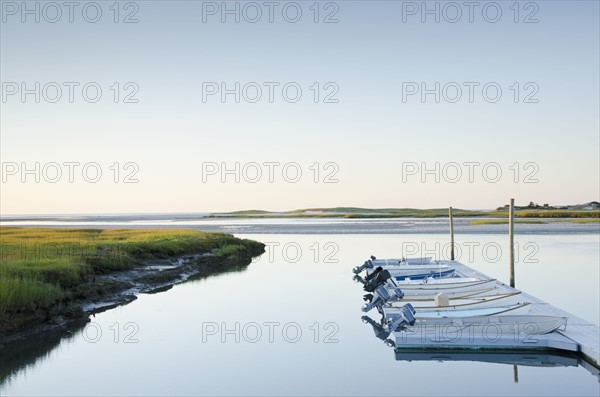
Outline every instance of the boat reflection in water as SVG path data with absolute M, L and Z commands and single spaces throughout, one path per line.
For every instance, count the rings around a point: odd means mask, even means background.
M 391 339 L 389 339 L 391 333 L 384 324 L 384 317 L 383 315 L 380 321 L 375 321 L 370 317 L 365 315 L 361 317 L 362 321 L 372 326 L 375 336 L 385 342 L 388 346 L 395 347 L 395 342 Z
M 517 350 L 500 350 L 478 351 L 471 349 L 432 349 L 398 348 L 391 334 L 384 325 L 384 317 L 377 321 L 368 316 L 361 316 L 362 321 L 370 325 L 373 329 L 375 336 L 389 346 L 394 348 L 396 361 L 425 361 L 448 362 L 466 361 L 513 365 L 513 373 L 514 381 L 518 383 L 518 366 L 539 367 L 583 367 L 600 381 L 600 370 L 574 353 L 545 350 L 533 350 L 529 351 Z

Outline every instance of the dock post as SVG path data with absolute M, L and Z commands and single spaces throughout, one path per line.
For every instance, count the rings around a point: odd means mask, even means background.
M 451 258 L 450 258 L 453 262 L 455 259 L 455 254 L 454 239 L 453 220 L 453 211 L 452 207 L 449 207 L 449 213 L 450 233 L 451 253 Z
M 509 217 L 509 255 L 510 277 L 510 286 L 514 288 L 515 286 L 514 261 L 514 198 L 510 198 Z

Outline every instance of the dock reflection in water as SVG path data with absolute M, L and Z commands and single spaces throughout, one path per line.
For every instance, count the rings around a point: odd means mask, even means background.
M 600 382 L 600 370 L 591 364 L 576 355 L 564 352 L 542 351 L 525 351 L 495 350 L 483 351 L 452 349 L 414 349 L 398 348 L 395 343 L 390 337 L 390 332 L 383 326 L 384 316 L 378 321 L 368 316 L 362 316 L 361 320 L 372 327 L 375 336 L 389 346 L 394 349 L 396 361 L 404 361 L 408 362 L 419 361 L 450 362 L 478 362 L 513 365 L 513 381 L 518 384 L 518 366 L 539 367 L 583 367 Z
M 0 386 L 8 384 L 12 378 L 50 357 L 52 353 L 65 343 L 69 343 L 76 339 L 81 338 L 87 326 L 96 314 L 112 309 L 117 306 L 123 306 L 132 302 L 128 301 L 114 306 L 106 306 L 101 309 L 90 312 L 91 317 L 67 323 L 61 326 L 38 332 L 29 336 L 24 336 L 21 340 L 12 341 L 4 346 L 0 346 Z M 244 272 L 249 265 L 240 265 L 229 269 L 216 271 L 209 274 L 197 274 L 191 276 L 181 283 L 171 284 L 144 294 L 157 294 L 170 290 L 176 285 L 194 282 L 212 277 L 223 276 L 228 274 Z
M 142 295 L 133 303 L 96 315 L 93 322 L 103 330 L 102 338 L 95 344 L 85 340 L 83 333 L 75 331 L 70 337 L 57 340 L 29 355 L 24 345 L 11 360 L 0 351 L 0 369 L 4 375 L 0 382 L 0 395 L 293 395 L 358 395 L 498 396 L 581 395 L 598 396 L 598 380 L 576 366 L 541 367 L 518 365 L 519 384 L 513 383 L 513 367 L 509 364 L 462 361 L 450 362 L 435 356 L 422 361 L 395 360 L 395 350 L 382 342 L 395 337 L 377 329 L 379 338 L 373 336 L 376 329 L 360 321 L 362 300 L 356 285 L 348 276 L 357 259 L 374 252 L 392 257 L 404 239 L 394 235 L 345 234 L 341 235 L 267 234 L 242 236 L 270 244 L 272 255 L 266 254 L 245 270 L 185 283 L 157 295 Z M 520 266 L 520 287 L 595 322 L 597 307 L 598 235 L 536 236 L 526 238 L 540 243 L 540 263 Z M 202 341 L 202 323 L 226 324 L 228 330 L 254 322 L 261 324 L 268 322 L 296 322 L 302 326 L 303 336 L 298 343 L 288 343 L 279 331 L 271 344 L 266 327 L 259 342 L 251 343 L 243 338 L 236 342 L 233 335 L 214 335 Z M 324 343 L 326 332 L 322 329 L 316 344 L 313 324 L 317 322 L 320 326 L 331 321 L 339 327 L 336 343 Z M 488 264 L 479 256 L 473 256 L 479 270 L 496 278 L 505 276 L 505 264 Z M 392 375 L 395 382 L 349 382 L 348 379 L 365 379 L 365 365 L 386 376 Z M 293 263 L 282 255 L 285 244 L 302 247 L 303 256 Z M 128 334 L 123 327 L 128 321 L 139 325 L 138 343 L 123 343 Z M 568 263 L 570 271 L 586 275 L 574 283 L 564 283 L 564 263 Z M 481 246 L 502 239 L 497 235 L 471 236 Z M 321 248 L 336 243 L 335 263 L 325 262 L 327 252 Z M 430 245 L 446 242 L 446 236 L 419 235 Z M 114 326 L 117 322 L 121 331 L 118 343 L 114 340 Z M 89 328 L 88 340 L 95 336 L 94 328 Z M 586 291 L 586 303 L 582 305 L 581 291 Z M 371 314 L 377 326 L 378 315 L 374 310 Z

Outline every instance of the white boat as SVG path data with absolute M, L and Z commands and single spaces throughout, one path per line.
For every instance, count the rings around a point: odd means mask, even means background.
M 403 280 L 408 277 L 412 280 L 415 280 L 427 278 L 435 278 L 448 277 L 453 275 L 455 271 L 453 267 L 441 264 L 428 264 L 420 265 L 400 264 L 402 265 L 382 266 L 376 266 L 375 269 L 367 268 L 367 275 L 372 273 L 376 269 L 380 267 L 389 271 L 392 276 L 397 280 Z
M 359 266 L 354 268 L 353 273 L 357 275 L 366 270 L 368 275 L 381 269 L 387 270 L 398 280 L 404 280 L 407 276 L 415 280 L 419 279 L 448 277 L 454 275 L 454 268 L 448 265 L 437 263 L 431 263 L 431 258 L 421 258 L 408 260 L 402 259 L 376 259 L 372 257 Z
M 431 286 L 431 288 L 435 288 L 435 286 L 452 286 L 467 285 L 477 283 L 485 280 L 479 278 L 471 277 L 458 277 L 454 277 L 442 278 L 427 278 L 416 280 L 414 280 L 408 277 L 403 280 L 397 280 L 398 285 L 406 286 L 408 288 L 415 288 L 421 286 Z
M 483 296 L 479 295 L 456 298 L 452 298 L 448 297 L 448 305 L 438 304 L 435 299 L 409 299 L 405 298 L 401 300 L 388 302 L 386 307 L 400 307 L 408 303 L 412 305 L 414 309 L 418 311 L 421 310 L 445 308 L 464 309 L 488 307 L 493 307 L 503 305 L 515 304 L 524 302 L 521 292 L 512 292 L 514 293 L 496 294 L 497 295 Z
M 497 287 L 481 290 L 477 290 L 465 292 L 447 293 L 440 294 L 439 291 L 428 291 L 428 295 L 423 294 L 415 295 L 406 294 L 392 282 L 390 285 L 389 280 L 372 290 L 368 289 L 373 293 L 365 294 L 363 298 L 368 303 L 363 306 L 362 310 L 366 312 L 376 307 L 381 312 L 384 305 L 401 307 L 409 303 L 416 305 L 422 308 L 425 306 L 450 306 L 452 298 L 452 305 L 459 305 L 473 304 L 486 305 L 485 301 L 499 298 L 503 298 L 506 304 L 510 302 L 517 303 L 512 297 L 517 296 L 521 293 L 501 294 L 501 290 Z M 488 302 L 487 306 L 495 304 Z M 496 305 L 501 304 L 500 300 Z
M 406 278 L 403 280 L 396 280 L 396 284 L 403 289 L 427 289 L 431 290 L 438 289 L 440 290 L 461 287 L 469 287 L 475 285 L 479 285 L 484 282 L 494 281 L 496 280 L 489 280 L 474 278 L 448 277 L 450 278 L 428 278 L 417 280 Z
M 503 315 L 524 315 L 529 313 L 530 307 L 530 303 L 518 303 L 518 304 L 489 307 L 476 307 L 467 309 L 452 307 L 433 308 L 423 309 L 417 309 L 413 316 L 418 320 L 451 317 L 469 317 L 480 316 Z M 391 318 L 395 315 L 400 314 L 400 308 L 390 307 L 384 307 L 383 310 L 386 318 Z
M 384 266 L 408 264 L 409 265 L 420 265 L 427 264 L 431 263 L 432 257 L 410 258 L 402 258 L 396 259 L 398 258 L 386 259 L 376 259 L 375 257 L 371 257 L 371 261 L 377 266 Z
M 497 281 L 494 279 L 460 284 L 424 284 L 420 285 L 412 284 L 403 284 L 396 282 L 399 288 L 404 292 L 405 296 L 434 296 L 439 293 L 442 292 L 449 295 L 456 295 L 456 293 L 464 293 L 476 291 L 480 291 L 497 287 Z
M 564 325 L 566 326 L 567 318 L 558 316 L 530 315 L 506 315 L 504 316 L 482 316 L 428 319 L 415 321 L 414 325 L 403 325 L 401 330 L 394 332 L 397 338 L 402 338 L 402 333 L 413 334 L 424 333 L 437 329 L 446 330 L 446 333 L 453 333 L 460 332 L 463 336 L 472 335 L 479 337 L 487 334 L 489 338 L 513 337 L 521 339 L 529 337 L 531 335 L 539 335 L 552 332 Z
M 481 296 L 491 296 L 500 294 L 502 290 L 495 286 L 491 287 L 464 291 L 460 290 L 459 291 L 431 290 L 402 290 L 404 294 L 404 299 L 409 301 L 420 300 L 433 300 L 440 292 L 444 292 L 444 294 L 450 298 L 457 298 Z

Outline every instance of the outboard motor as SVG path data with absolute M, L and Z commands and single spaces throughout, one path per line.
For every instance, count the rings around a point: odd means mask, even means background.
M 411 304 L 405 304 L 402 308 L 400 313 L 398 314 L 389 315 L 387 318 L 388 323 L 387 325 L 387 329 L 390 333 L 394 331 L 401 327 L 409 325 L 415 325 L 416 319 L 414 315 L 416 311 Z
M 383 268 L 381 266 L 377 266 L 374 271 L 369 274 L 368 273 L 365 277 L 365 281 L 369 281 L 378 275 L 383 271 Z
M 388 270 L 383 270 L 379 267 L 372 273 L 364 279 L 366 283 L 363 288 L 366 292 L 373 292 L 380 286 L 387 282 L 392 277 Z
M 374 292 L 372 300 L 368 303 L 361 309 L 363 312 L 367 312 L 376 306 L 381 312 L 381 307 L 388 302 L 392 300 L 397 300 L 403 298 L 404 294 L 399 288 L 394 288 L 390 291 L 385 285 L 380 285 Z
M 377 272 L 377 276 L 373 277 L 368 280 L 365 279 L 363 290 L 369 292 L 373 292 L 379 287 L 385 285 L 389 288 L 393 289 L 395 288 L 399 288 L 395 278 L 391 276 L 388 270 L 381 270 Z
M 374 264 L 373 264 L 372 260 L 366 260 L 363 265 L 359 266 L 354 268 L 353 271 L 354 274 L 358 274 L 360 273 L 367 268 L 370 269 L 374 268 Z

